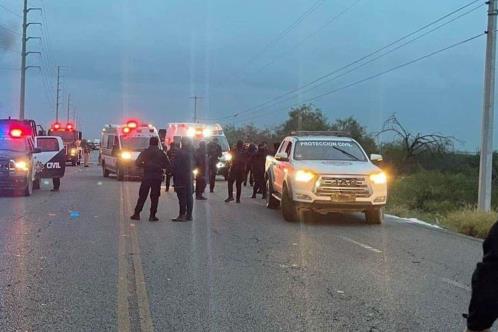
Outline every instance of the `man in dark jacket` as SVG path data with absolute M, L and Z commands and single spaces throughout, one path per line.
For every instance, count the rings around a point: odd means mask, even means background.
M 472 277 L 472 294 L 467 317 L 467 331 L 489 331 L 495 321 L 498 317 L 498 222 L 493 225 L 483 245 L 483 258 L 482 262 L 478 263 Z
M 164 151 L 158 148 L 159 140 L 157 137 L 151 137 L 149 143 L 149 147 L 144 151 L 140 153 L 135 163 L 139 167 L 144 168 L 144 173 L 139 192 L 139 197 L 136 205 L 134 214 L 131 217 L 132 220 L 140 220 L 140 213 L 142 210 L 150 190 L 150 197 L 151 201 L 149 221 L 156 221 L 160 220 L 156 216 L 160 191 L 161 183 L 163 179 L 164 169 L 169 170 L 171 167 L 169 160 Z
M 205 200 L 207 199 L 203 196 L 205 188 L 206 188 L 208 171 L 208 159 L 206 147 L 206 142 L 202 141 L 199 144 L 199 148 L 195 152 L 195 158 L 196 180 L 196 200 Z
M 266 158 L 268 154 L 268 150 L 265 144 L 259 144 L 257 152 L 252 159 L 252 171 L 254 174 L 254 180 L 253 193 L 252 198 L 256 198 L 256 193 L 261 192 L 263 196 L 262 198 L 266 200 L 265 170 Z
M 179 204 L 179 214 L 177 218 L 172 219 L 172 221 L 182 222 L 184 221 L 192 221 L 193 199 L 193 180 L 194 156 L 192 144 L 190 139 L 185 137 L 186 138 L 182 138 L 181 147 L 176 154 L 172 169 L 175 192 L 177 193 Z
M 250 185 L 253 186 L 254 182 L 253 159 L 255 156 L 257 152 L 257 148 L 256 144 L 252 143 L 250 143 L 247 148 L 246 155 L 246 170 L 244 178 L 244 186 L 247 186 L 248 177 L 249 179 Z
M 234 182 L 236 185 L 237 192 L 236 201 L 238 203 L 240 203 L 241 192 L 242 188 L 242 182 L 244 181 L 244 177 L 246 168 L 246 154 L 244 148 L 243 143 L 240 139 L 237 143 L 235 148 L 230 151 L 232 158 L 228 178 L 228 197 L 224 202 L 230 202 L 234 200 L 233 193 L 233 188 Z
M 218 142 L 218 139 L 215 137 L 207 146 L 208 159 L 209 177 L 210 192 L 213 193 L 215 185 L 217 169 L 217 164 L 219 160 L 222 156 L 222 151 L 221 147 Z
M 168 151 L 167 150 L 167 155 L 171 163 L 172 163 L 175 158 L 175 155 L 179 148 L 179 143 L 177 142 L 173 142 L 175 143 L 172 143 Z M 165 183 L 166 187 L 165 191 L 168 192 L 170 187 L 172 175 L 171 170 L 167 172 L 166 177 L 166 181 Z

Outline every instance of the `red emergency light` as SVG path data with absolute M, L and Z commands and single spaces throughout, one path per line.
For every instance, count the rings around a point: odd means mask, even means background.
M 22 137 L 23 133 L 24 132 L 20 129 L 18 128 L 14 128 L 10 130 L 10 136 L 14 138 L 18 138 Z
M 137 128 L 138 124 L 136 121 L 132 120 L 131 120 L 129 121 L 128 121 L 126 125 L 127 127 L 132 129 Z
M 130 133 L 131 132 L 131 128 L 129 127 L 123 127 L 122 130 L 123 133 L 126 134 Z
M 66 125 L 66 129 L 69 130 L 73 130 L 74 129 L 72 124 L 70 123 L 69 123 Z

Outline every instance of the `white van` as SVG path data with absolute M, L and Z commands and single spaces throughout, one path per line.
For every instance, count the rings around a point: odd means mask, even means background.
M 199 146 L 199 142 L 204 141 L 208 143 L 216 138 L 222 150 L 222 155 L 217 164 L 217 174 L 222 175 L 227 179 L 229 165 L 231 158 L 229 151 L 231 148 L 220 124 L 185 123 L 169 123 L 166 130 L 166 134 L 163 145 L 169 149 L 172 143 L 176 142 L 180 142 L 182 137 L 188 137 L 192 138 L 195 149 Z
M 115 173 L 118 180 L 121 181 L 126 177 L 136 177 L 141 178 L 143 175 L 143 169 L 136 167 L 135 162 L 140 153 L 149 147 L 149 141 L 151 137 L 155 137 L 159 138 L 158 132 L 156 128 L 150 124 L 143 124 L 136 120 L 129 120 L 126 124 L 120 125 L 106 125 L 102 130 L 100 152 L 100 161 L 104 178 L 108 177 L 110 173 Z M 158 148 L 162 149 L 161 144 Z

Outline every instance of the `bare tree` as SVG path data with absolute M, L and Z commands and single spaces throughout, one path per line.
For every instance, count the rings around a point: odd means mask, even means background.
M 411 133 L 400 123 L 395 114 L 393 114 L 385 121 L 381 130 L 376 135 L 377 137 L 385 133 L 389 133 L 393 134 L 403 150 L 404 154 L 404 161 L 416 159 L 417 156 L 423 153 L 441 154 L 453 148 L 454 144 L 455 138 L 451 136 L 446 136 L 435 133 L 426 134 L 416 133 Z

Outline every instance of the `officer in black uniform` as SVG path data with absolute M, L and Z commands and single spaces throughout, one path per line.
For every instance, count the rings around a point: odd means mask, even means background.
M 151 201 L 149 221 L 156 221 L 160 220 L 156 216 L 161 184 L 162 183 L 165 168 L 169 172 L 171 166 L 168 158 L 164 151 L 158 148 L 159 140 L 157 137 L 151 137 L 149 143 L 149 147 L 144 151 L 140 153 L 136 161 L 137 167 L 141 167 L 145 170 L 139 191 L 139 197 L 136 205 L 134 214 L 131 217 L 132 220 L 140 220 L 140 213 L 142 210 L 150 190 L 150 197 Z
M 222 151 L 221 147 L 218 142 L 218 139 L 215 137 L 207 146 L 208 158 L 209 178 L 210 192 L 213 193 L 215 185 L 217 169 L 217 164 L 219 160 L 222 156 Z
M 256 194 L 261 192 L 264 200 L 266 197 L 265 173 L 266 158 L 268 154 L 268 150 L 266 144 L 263 143 L 258 145 L 258 149 L 255 155 L 252 159 L 252 171 L 254 175 L 254 180 L 253 193 L 252 198 L 256 198 Z
M 168 151 L 167 150 L 167 155 L 171 163 L 173 163 L 174 158 L 175 160 L 175 155 L 176 153 L 179 149 L 179 143 L 177 142 L 173 142 L 175 143 L 172 143 Z M 165 183 L 166 187 L 165 191 L 168 192 L 170 187 L 172 175 L 171 171 L 168 171 L 166 175 L 166 181 Z
M 179 202 L 179 214 L 177 218 L 172 219 L 172 221 L 179 222 L 190 221 L 192 220 L 193 200 L 193 180 L 194 158 L 193 148 L 191 140 L 187 137 L 183 137 L 181 143 L 181 147 L 177 152 L 172 167 L 173 179 L 175 191 L 177 194 Z
M 229 170 L 228 181 L 228 197 L 224 202 L 230 202 L 234 200 L 233 193 L 233 186 L 235 182 L 237 192 L 236 195 L 236 202 L 240 204 L 240 201 L 242 186 L 246 172 L 246 154 L 243 143 L 240 139 L 237 143 L 235 148 L 230 151 L 232 156 L 231 165 Z
M 494 322 L 498 317 L 498 221 L 492 227 L 486 239 L 483 243 L 483 257 L 482 262 L 478 263 L 472 277 L 472 294 L 469 307 L 469 312 L 467 316 L 467 331 L 490 331 Z
M 196 180 L 196 186 L 195 190 L 196 194 L 196 200 L 204 200 L 208 199 L 203 196 L 206 186 L 207 182 L 208 166 L 208 158 L 206 148 L 206 142 L 202 141 L 199 144 L 199 148 L 195 152 L 195 168 L 197 169 Z

